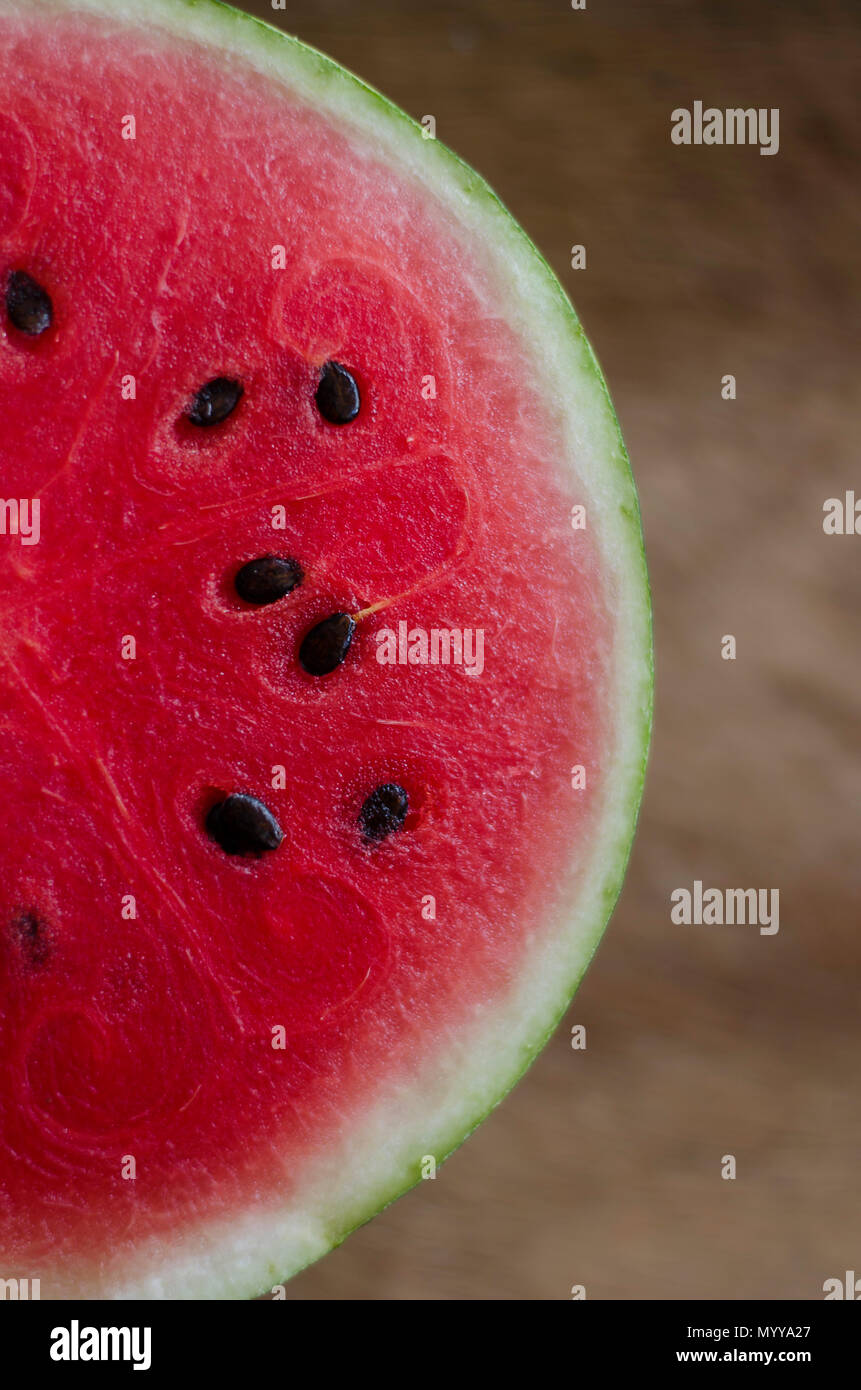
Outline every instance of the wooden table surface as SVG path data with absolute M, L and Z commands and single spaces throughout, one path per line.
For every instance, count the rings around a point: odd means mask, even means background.
M 857 87 L 861 16 L 849 2 L 592 0 L 578 13 L 563 0 L 290 0 L 285 14 L 260 1 L 252 7 L 343 62 L 417 116 L 435 114 L 438 134 L 486 176 L 551 261 L 576 302 L 608 375 L 640 487 L 655 605 L 658 676 L 655 738 L 642 821 L 622 901 L 565 1026 L 517 1090 L 442 1170 L 290 1285 L 290 1297 L 312 1299 L 565 1299 L 576 1283 L 592 1298 L 821 1298 L 824 1279 L 861 1267 L 859 1051 L 859 685 L 859 537 L 823 535 L 822 502 L 860 485 L 859 406 Z M 773 158 L 744 147 L 674 147 L 669 138 L 671 110 L 700 99 L 707 105 L 780 108 L 780 151 Z M 709 885 L 780 888 L 780 930 L 672 925 L 668 894 L 697 878 Z M 589 1049 L 573 1053 L 567 1039 L 573 1022 L 587 1025 Z M 571 243 L 587 246 L 587 270 L 569 269 Z M 737 376 L 737 401 L 720 399 L 723 374 Z M 737 1180 L 721 1180 L 721 1155 L 737 1157 Z M 721 660 L 720 639 L 735 634 L 737 661 Z

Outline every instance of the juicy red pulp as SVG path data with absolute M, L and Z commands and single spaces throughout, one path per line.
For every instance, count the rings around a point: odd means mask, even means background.
M 588 829 L 602 753 L 601 709 L 609 627 L 591 538 L 568 525 L 572 497 L 559 481 L 557 428 L 530 385 L 535 371 L 485 294 L 483 272 L 429 196 L 267 80 L 224 66 L 213 81 L 210 56 L 146 32 L 54 19 L 49 33 L 30 17 L 12 23 L 0 117 L 0 276 L 23 270 L 51 297 L 52 324 L 33 337 L 6 321 L 0 330 L 2 497 L 41 500 L 40 542 L 0 535 L 2 758 L 0 765 L 0 1248 L 32 1266 L 82 1250 L 97 1254 L 251 1201 L 286 1196 L 304 1168 L 392 1079 L 403 1078 L 515 978 L 523 952 L 553 904 L 557 873 Z M 412 629 L 482 629 L 485 670 L 379 663 L 377 634 L 404 621 Z M 213 805 L 233 793 L 259 799 L 276 820 L 284 841 L 260 856 L 230 855 L 205 830 Z M 241 565 L 272 554 L 295 560 L 303 579 L 281 601 L 251 606 L 235 588 Z M 333 614 L 360 615 L 344 660 L 316 675 L 298 657 L 308 633 Z M 330 363 L 350 372 L 361 406 L 349 421 L 331 422 L 317 399 Z M 242 398 L 211 428 L 187 418 L 202 385 L 240 382 Z M 585 765 L 588 790 L 571 793 L 573 763 Z M 339 378 L 331 393 L 349 415 L 350 388 Z M 122 117 L 134 110 L 137 139 L 122 139 Z M 365 834 L 389 816 L 397 833 Z

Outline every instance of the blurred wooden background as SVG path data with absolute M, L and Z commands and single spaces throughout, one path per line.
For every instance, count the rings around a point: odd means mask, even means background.
M 585 1284 L 588 1298 L 821 1298 L 824 1279 L 861 1267 L 857 1174 L 861 1135 L 859 1095 L 859 623 L 861 538 L 823 536 L 822 501 L 861 484 L 858 431 L 861 360 L 858 321 L 859 163 L 857 153 L 861 15 L 856 4 L 794 0 L 592 0 L 578 13 L 564 0 L 289 0 L 286 13 L 248 0 L 252 8 L 343 62 L 415 115 L 435 114 L 438 134 L 485 175 L 553 264 L 574 299 L 607 373 L 639 481 L 654 592 L 658 670 L 656 731 L 642 822 L 626 888 L 607 937 L 557 1038 L 509 1099 L 441 1171 L 289 1286 L 293 1299 L 567 1299 L 572 1284 Z M 782 927 L 774 938 L 750 928 L 671 926 L 668 894 L 698 878 L 708 885 L 779 887 Z M 750 148 L 672 146 L 669 113 L 698 99 L 715 106 L 780 107 L 780 152 L 772 158 Z M 569 1050 L 571 1023 L 587 1025 L 588 1051 Z M 569 269 L 571 244 L 586 244 L 588 269 Z M 737 375 L 738 400 L 720 399 L 722 374 Z M 738 660 L 720 660 L 722 634 L 737 636 Z M 737 1156 L 737 1181 L 720 1179 L 722 1154 Z

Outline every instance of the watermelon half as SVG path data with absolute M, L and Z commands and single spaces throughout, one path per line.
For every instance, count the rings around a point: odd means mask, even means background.
M 0 0 L 0 371 L 2 744 L 0 814 L 0 1275 L 41 1279 L 42 1297 L 250 1297 L 284 1280 L 433 1169 L 507 1092 L 549 1036 L 579 981 L 619 892 L 641 794 L 652 704 L 650 610 L 636 495 L 608 392 L 572 309 L 546 263 L 479 177 L 386 100 L 316 51 L 210 0 Z

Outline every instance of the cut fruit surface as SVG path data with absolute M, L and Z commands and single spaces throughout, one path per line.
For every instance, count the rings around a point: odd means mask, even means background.
M 649 600 L 635 491 L 609 397 L 571 307 L 545 263 L 481 179 L 394 107 L 320 54 L 219 4 L 158 0 L 141 11 L 118 0 L 0 0 L 3 82 L 0 97 L 0 471 L 7 527 L 0 539 L 0 842 L 0 1268 L 5 1277 L 41 1277 L 43 1297 L 246 1297 L 281 1282 L 418 1179 L 426 1154 L 440 1162 L 515 1082 L 553 1028 L 591 957 L 621 884 L 640 798 L 652 704 Z

